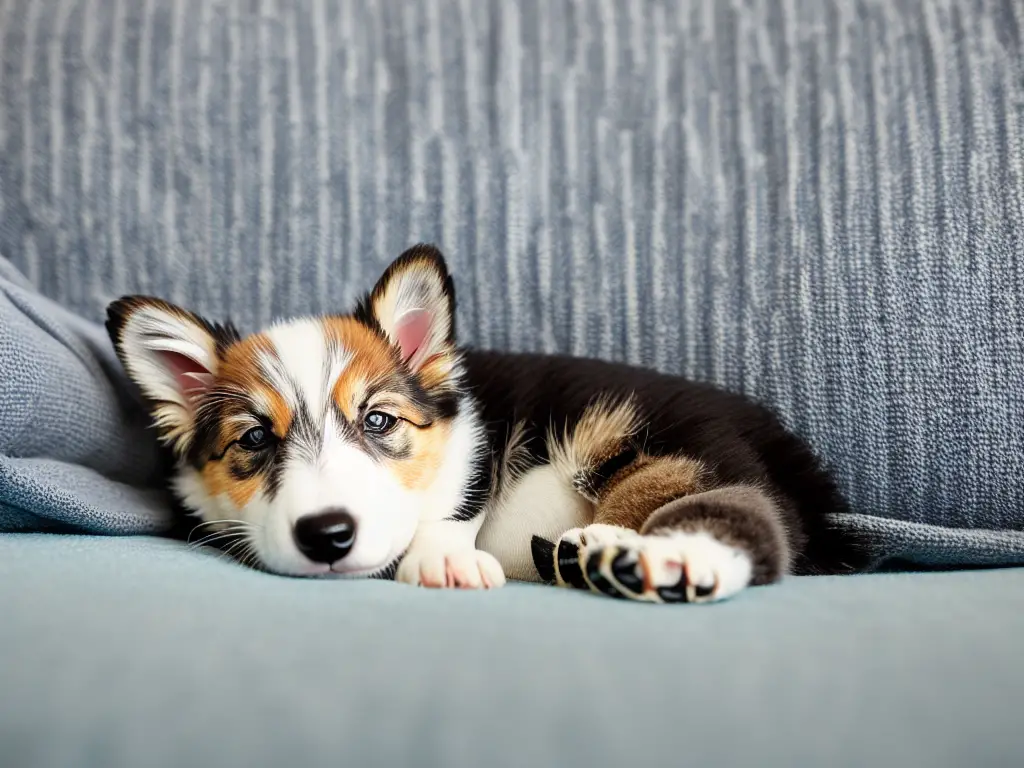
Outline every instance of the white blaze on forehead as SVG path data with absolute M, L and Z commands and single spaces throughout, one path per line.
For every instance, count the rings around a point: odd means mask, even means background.
M 335 383 L 352 357 L 351 353 L 328 341 L 321 322 L 314 319 L 304 319 L 272 327 L 266 334 L 274 347 L 275 359 L 265 359 L 261 361 L 273 387 L 284 396 L 293 408 L 304 402 L 312 413 L 319 413 L 330 397 Z

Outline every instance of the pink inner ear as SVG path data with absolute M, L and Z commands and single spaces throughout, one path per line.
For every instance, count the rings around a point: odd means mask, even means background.
M 194 399 L 210 388 L 214 378 L 210 371 L 194 360 L 187 356 L 175 352 L 161 351 L 160 356 L 162 360 L 174 377 L 178 386 L 188 399 Z
M 421 309 L 408 311 L 397 321 L 395 331 L 399 347 L 404 361 L 409 362 L 421 349 L 427 340 L 431 329 L 432 316 L 429 311 Z

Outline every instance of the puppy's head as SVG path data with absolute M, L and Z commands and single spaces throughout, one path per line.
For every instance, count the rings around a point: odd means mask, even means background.
M 403 555 L 420 520 L 446 517 L 457 510 L 465 495 L 479 443 L 478 420 L 462 390 L 460 358 L 454 343 L 454 291 L 443 258 L 435 248 L 419 245 L 398 257 L 353 314 L 288 321 L 243 338 L 232 327 L 212 324 L 186 310 L 150 297 L 126 297 L 111 305 L 107 327 L 123 365 L 148 400 L 160 439 L 170 446 L 178 460 L 174 486 L 182 502 L 215 532 L 232 538 L 238 555 L 270 571 L 294 575 L 338 574 L 371 575 L 385 571 Z

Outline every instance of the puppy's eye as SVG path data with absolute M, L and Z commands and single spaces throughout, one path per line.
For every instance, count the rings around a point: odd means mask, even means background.
M 243 434 L 237 443 L 244 449 L 250 451 L 257 451 L 266 448 L 270 442 L 270 436 L 268 431 L 263 427 L 253 427 Z
M 396 418 L 388 414 L 378 411 L 370 411 L 364 418 L 364 431 L 374 434 L 383 434 L 391 430 L 397 422 Z

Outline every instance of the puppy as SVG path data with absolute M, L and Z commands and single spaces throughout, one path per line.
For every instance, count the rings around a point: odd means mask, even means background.
M 440 252 L 420 244 L 396 259 L 351 314 L 293 319 L 248 336 L 153 297 L 120 298 L 109 307 L 107 327 L 122 364 L 148 403 L 159 439 L 173 456 L 172 491 L 195 523 L 243 561 L 272 572 L 296 576 L 387 577 L 429 587 L 490 588 L 511 579 L 546 582 L 615 597 L 658 603 L 717 601 L 790 574 L 851 571 L 855 551 L 826 521 L 845 510 L 843 500 L 809 448 L 767 410 L 735 394 L 652 371 L 594 360 L 467 350 L 455 345 L 453 282 Z

